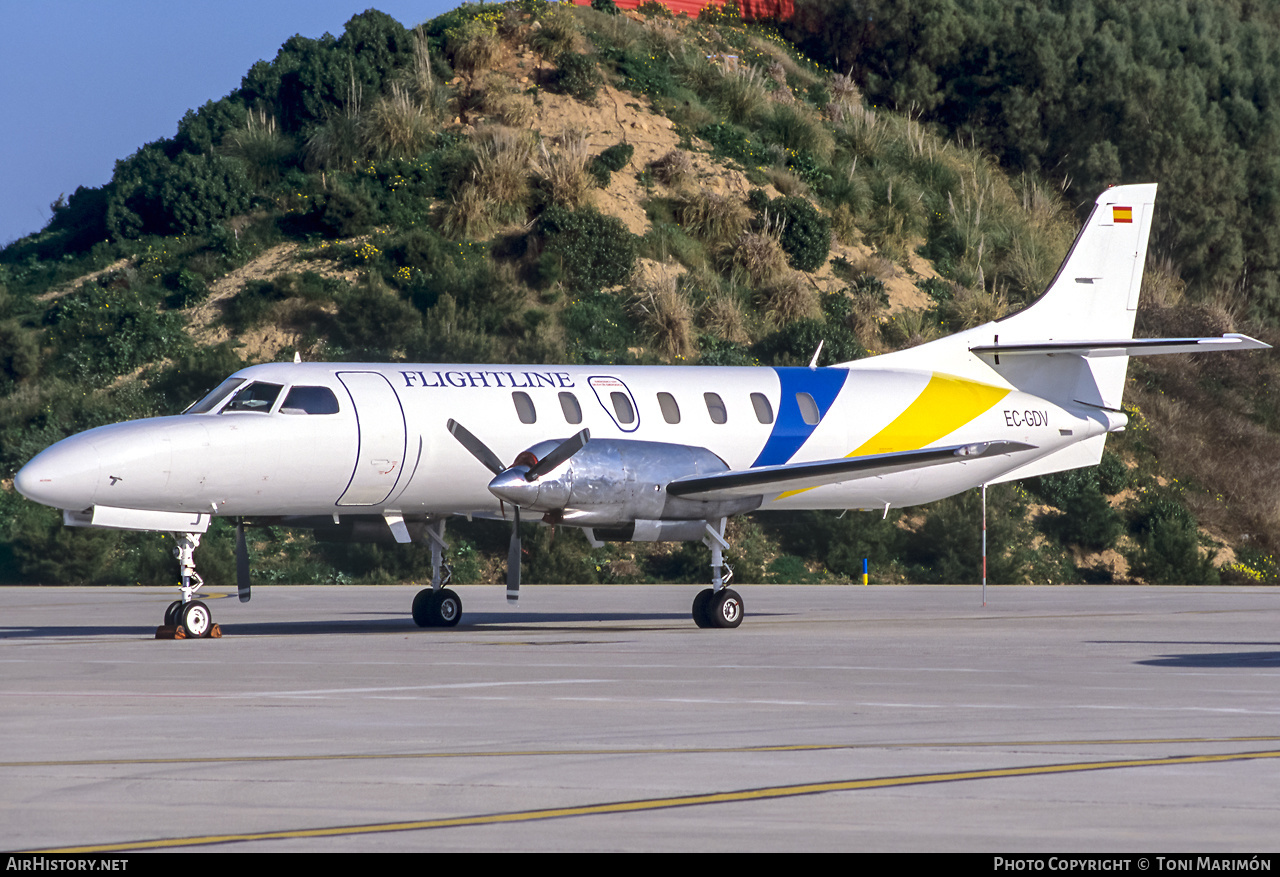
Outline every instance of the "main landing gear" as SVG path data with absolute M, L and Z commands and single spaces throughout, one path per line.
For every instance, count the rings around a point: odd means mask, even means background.
M 740 625 L 744 616 L 744 605 L 740 594 L 726 586 L 733 576 L 733 569 L 723 561 L 723 551 L 729 547 L 723 535 L 727 519 L 721 518 L 717 527 L 708 522 L 703 542 L 711 549 L 712 558 L 713 588 L 704 589 L 695 597 L 692 607 L 693 619 L 699 628 L 735 628 Z
M 221 630 L 212 620 L 211 613 L 206 604 L 194 598 L 195 593 L 203 586 L 203 579 L 195 572 L 194 551 L 200 542 L 201 533 L 174 533 L 177 544 L 173 552 L 180 565 L 182 599 L 171 603 L 165 611 L 163 625 L 156 629 L 156 639 L 216 638 L 221 636 Z
M 444 539 L 445 522 L 443 519 L 429 523 L 426 532 L 431 543 L 432 561 L 432 587 L 420 591 L 415 597 L 412 604 L 412 618 L 419 627 L 453 627 L 458 624 L 462 614 L 462 601 L 454 591 L 446 587 L 451 581 L 452 571 L 449 565 L 443 561 L 443 553 L 449 548 Z

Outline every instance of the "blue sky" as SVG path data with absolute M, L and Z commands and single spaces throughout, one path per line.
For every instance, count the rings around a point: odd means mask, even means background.
M 457 0 L 222 0 L 217 3 L 178 4 L 156 0 L 45 0 L 35 3 L 6 2 L 0 35 L 0 233 L 0 247 L 43 227 L 50 217 L 49 203 L 81 186 L 99 186 L 110 180 L 115 160 L 126 157 L 145 143 L 174 134 L 183 112 L 238 89 L 242 75 L 259 59 L 273 60 L 280 45 L 293 34 L 316 38 L 327 31 L 338 36 L 348 18 L 373 5 L 409 28 L 460 4 Z

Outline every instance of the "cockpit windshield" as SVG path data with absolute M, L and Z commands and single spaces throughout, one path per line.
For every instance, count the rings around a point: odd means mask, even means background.
M 239 390 L 227 405 L 222 409 L 221 414 L 225 414 L 229 412 L 253 412 L 266 413 L 270 411 L 282 389 L 282 385 L 278 384 L 262 382 L 254 382 Z
M 243 378 L 232 377 L 227 379 L 211 392 L 184 412 L 190 414 L 205 414 L 215 410 L 222 401 L 235 389 L 245 383 L 247 379 Z

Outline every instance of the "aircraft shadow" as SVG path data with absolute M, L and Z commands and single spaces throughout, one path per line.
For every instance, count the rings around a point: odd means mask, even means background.
M 1256 667 L 1274 668 L 1280 666 L 1280 651 L 1255 651 L 1253 652 L 1227 652 L 1202 654 L 1171 655 L 1135 662 L 1142 665 L 1166 667 L 1189 668 L 1224 668 L 1237 667 L 1241 668 Z

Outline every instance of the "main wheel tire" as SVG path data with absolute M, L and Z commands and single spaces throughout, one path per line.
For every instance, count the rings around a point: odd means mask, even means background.
M 695 597 L 692 606 L 692 617 L 699 628 L 709 628 L 715 625 L 708 611 L 709 604 L 714 596 L 714 592 L 710 587 L 699 592 Z
M 416 625 L 423 628 L 437 625 L 435 608 L 436 592 L 432 588 L 426 588 L 415 595 L 412 605 L 412 617 Z
M 182 601 L 178 600 L 173 602 L 166 608 L 164 616 L 164 626 L 177 626 L 179 613 L 183 605 Z
M 188 637 L 198 638 L 205 637 L 209 634 L 211 626 L 211 614 L 207 606 L 199 601 L 191 601 L 183 606 L 178 613 L 180 622 Z
M 736 591 L 726 588 L 716 595 L 708 607 L 708 612 L 715 627 L 722 628 L 735 628 L 740 625 L 744 616 L 744 605 L 741 597 Z
M 453 627 L 459 623 L 462 613 L 462 602 L 459 596 L 452 590 L 445 588 L 439 591 L 433 607 L 436 619 L 436 626 Z

